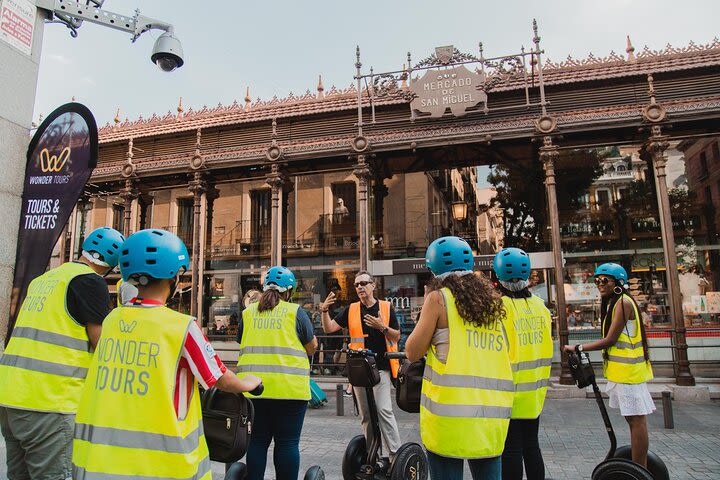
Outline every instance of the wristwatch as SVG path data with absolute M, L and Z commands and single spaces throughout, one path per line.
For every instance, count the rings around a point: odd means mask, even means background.
M 385 334 L 389 331 L 387 330 L 389 330 L 387 326 L 386 326 L 382 329 L 382 333 Z

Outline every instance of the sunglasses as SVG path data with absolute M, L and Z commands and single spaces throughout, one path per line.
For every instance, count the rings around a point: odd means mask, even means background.
M 608 284 L 610 280 L 607 278 L 596 278 L 595 277 L 594 282 L 596 285 L 603 285 L 603 286 Z
M 364 287 L 368 285 L 369 284 L 374 283 L 371 281 L 359 281 L 354 284 L 355 287 Z

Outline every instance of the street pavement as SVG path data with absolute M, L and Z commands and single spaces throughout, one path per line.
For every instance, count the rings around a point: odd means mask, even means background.
M 603 459 L 610 446 L 597 405 L 592 398 L 573 398 L 569 399 L 548 399 L 541 421 L 540 442 L 546 465 L 546 477 L 554 479 L 589 479 L 594 466 Z M 658 409 L 649 419 L 651 449 L 663 459 L 667 465 L 672 479 L 720 479 L 720 402 L 715 400 L 707 402 L 673 402 L 675 429 L 664 429 L 661 401 L 655 401 Z M 301 473 L 313 464 L 322 465 L 328 479 L 341 479 L 341 463 L 344 450 L 349 440 L 361 432 L 359 418 L 353 414 L 352 399 L 344 399 L 345 416 L 336 416 L 335 392 L 328 392 L 329 403 L 319 410 L 308 409 L 300 445 Z M 402 442 L 419 441 L 418 415 L 396 410 Z M 620 445 L 629 443 L 628 427 L 618 411 L 610 409 L 610 415 Z M 7 479 L 5 462 L 6 454 L 4 442 L 0 442 L 0 479 Z M 224 465 L 213 462 L 213 479 L 223 479 Z M 275 479 L 270 448 L 266 479 Z M 465 479 L 471 479 L 466 467 Z

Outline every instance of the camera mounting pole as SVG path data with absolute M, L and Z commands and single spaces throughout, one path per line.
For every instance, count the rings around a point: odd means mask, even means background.
M 133 34 L 132 41 L 134 42 L 144 33 L 152 29 L 157 29 L 173 33 L 173 24 L 140 15 L 139 10 L 131 17 L 100 9 L 94 5 L 87 5 L 82 3 L 65 0 L 36 0 L 36 7 L 47 10 L 50 14 L 50 20 L 57 18 L 75 32 L 73 36 L 77 35 L 76 30 L 83 21 L 87 21 Z

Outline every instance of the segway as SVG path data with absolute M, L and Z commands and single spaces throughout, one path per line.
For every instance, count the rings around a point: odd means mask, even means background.
M 246 463 L 236 461 L 231 463 L 226 463 L 226 469 L 225 480 L 246 480 L 248 475 Z M 312 466 L 307 471 L 303 480 L 325 480 L 324 472 L 320 466 Z M 245 398 L 238 394 L 231 394 L 224 392 L 220 392 L 208 390 L 204 395 L 211 395 L 221 397 L 221 396 L 230 397 Z M 261 384 L 249 393 L 254 396 L 258 396 L 262 394 L 265 386 Z M 247 428 L 249 432 L 251 429 L 252 418 L 249 425 L 243 423 L 242 428 Z M 211 458 L 215 456 L 212 450 L 213 444 L 209 442 L 207 446 L 211 449 L 210 454 Z M 225 401 L 225 405 L 232 405 L 232 402 Z M 245 452 L 243 451 L 238 457 L 243 457 Z M 248 411 L 254 412 L 251 406 Z M 220 457 L 224 456 L 221 451 Z M 253 413 L 248 414 L 252 417 Z
M 381 434 L 376 403 L 374 396 L 373 387 L 380 382 L 380 375 L 375 360 L 376 354 L 368 350 L 347 350 L 347 367 L 349 383 L 355 387 L 365 388 L 370 419 L 370 427 L 373 432 L 373 441 L 368 447 L 364 435 L 355 436 L 349 443 L 344 454 L 342 464 L 343 480 L 428 480 L 428 462 L 423 446 L 413 442 L 403 444 L 398 450 L 392 463 L 385 457 L 380 457 Z M 389 358 L 399 354 L 385 354 Z M 404 354 L 400 357 L 393 358 L 404 358 Z
M 604 460 L 593 469 L 591 480 L 669 480 L 669 473 L 663 461 L 653 452 L 648 451 L 647 458 L 647 469 L 631 460 L 631 447 L 627 445 L 616 449 L 617 443 L 613 428 L 600 391 L 597 385 L 593 368 L 587 353 L 576 350 L 576 353 L 568 353 L 568 362 L 570 370 L 578 388 L 584 389 L 588 386 L 592 386 L 595 398 L 600 410 L 610 442 L 610 448 Z

